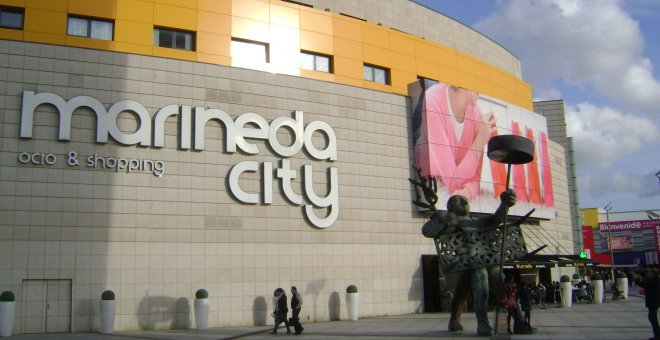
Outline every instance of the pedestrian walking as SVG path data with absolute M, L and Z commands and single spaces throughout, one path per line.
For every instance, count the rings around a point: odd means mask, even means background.
M 274 311 L 273 316 L 275 320 L 275 324 L 273 330 L 270 334 L 277 334 L 278 327 L 283 321 L 287 329 L 287 334 L 291 334 L 290 326 L 287 317 L 288 312 L 287 299 L 284 289 L 278 287 L 275 291 L 276 300 L 274 304 Z
M 295 333 L 294 334 L 298 335 L 302 334 L 304 329 L 300 322 L 299 315 L 301 311 L 303 300 L 301 295 L 295 286 L 292 286 L 291 289 L 292 296 L 291 301 L 292 317 L 290 323 L 294 328 Z

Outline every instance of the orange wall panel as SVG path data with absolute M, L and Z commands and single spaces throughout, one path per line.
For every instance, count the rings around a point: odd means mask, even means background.
M 488 81 L 490 81 L 493 79 L 495 71 L 492 68 L 485 64 L 480 61 L 475 61 L 473 65 L 474 65 L 474 73 L 475 75 L 484 79 Z
M 438 76 L 437 80 L 450 84 L 455 85 L 458 83 L 458 71 L 454 68 L 448 67 L 444 65 L 438 65 Z
M 335 56 L 334 61 L 335 71 L 335 75 L 348 77 L 356 79 L 363 79 L 363 64 L 361 61 L 343 57 Z
M 477 87 L 476 83 L 477 83 L 476 79 L 473 75 L 463 72 L 462 73 L 459 69 L 458 76 L 458 81 L 456 85 L 467 89 L 473 89 Z
M 203 32 L 197 32 L 197 51 L 201 53 L 209 54 L 214 55 L 219 55 L 230 56 L 230 51 L 231 37 L 227 35 L 221 35 Z
M 300 10 L 300 28 L 306 30 L 327 34 L 333 34 L 333 21 L 332 17 L 329 13 L 325 15 L 325 12 L 317 13 L 305 10 Z
M 415 71 L 417 75 L 436 80 L 438 79 L 438 64 L 424 59 L 415 59 Z
M 28 7 L 25 11 L 24 29 L 26 32 L 37 32 L 64 36 L 66 34 L 67 20 L 67 13 L 58 11 L 38 9 Z
M 374 26 L 366 23 L 362 25 L 362 39 L 364 44 L 368 44 L 377 46 L 385 48 L 389 48 L 389 34 L 388 29 L 378 26 Z
M 231 15 L 232 11 L 232 0 L 197 0 L 197 5 L 199 10 L 200 10 Z
M 300 71 L 300 75 L 304 77 L 326 81 L 331 81 L 329 82 L 335 81 L 335 75 L 330 73 L 313 71 L 301 69 Z
M 24 7 L 22 8 L 26 7 L 26 0 L 2 0 L 1 2 L 3 6 Z
M 149 1 L 135 0 L 117 0 L 117 10 L 116 19 L 146 23 L 153 23 L 153 19 L 154 3 Z
M 68 11 L 71 13 L 102 18 L 115 18 L 116 10 L 116 0 L 96 0 L 92 1 L 88 0 L 69 0 L 68 7 Z
M 51 10 L 65 12 L 67 11 L 67 0 L 27 0 L 26 5 L 24 6 L 31 8 L 35 8 Z
M 358 41 L 362 41 L 361 26 L 357 20 L 343 17 L 338 16 L 333 16 L 333 33 L 335 37 L 348 39 Z
M 199 11 L 198 13 L 197 32 L 205 32 L 217 34 L 231 35 L 231 16 L 223 14 L 204 11 Z
M 232 5 L 232 15 L 235 16 L 254 20 L 264 22 L 269 22 L 269 9 L 270 5 L 264 2 L 253 0 L 233 0 Z
M 93 39 L 75 36 L 69 36 L 67 35 L 65 39 L 67 45 L 94 49 L 109 50 L 114 50 L 114 41 L 101 40 L 97 39 Z
M 349 58 L 362 60 L 362 45 L 358 42 L 341 38 L 334 37 L 333 44 L 335 56 L 347 57 Z
M 364 62 L 388 68 L 392 67 L 391 66 L 390 59 L 390 53 L 388 49 L 383 48 L 370 45 L 363 45 L 363 54 Z
M 386 85 L 369 81 L 363 80 L 362 85 L 362 87 L 384 92 L 391 92 L 392 90 L 389 85 Z
M 401 89 L 405 89 L 407 93 L 407 85 L 412 82 L 413 82 L 417 79 L 417 75 L 413 72 L 407 72 L 400 70 L 396 69 L 392 69 L 390 73 L 391 79 L 391 86 Z
M 206 63 L 215 64 L 226 65 L 230 65 L 231 63 L 231 57 L 225 56 L 211 55 L 197 52 L 197 61 Z
M 415 56 L 420 59 L 424 59 L 430 61 L 436 61 L 438 53 L 438 48 L 429 43 L 422 41 L 415 41 Z
M 64 35 L 44 33 L 38 32 L 32 32 L 26 31 L 24 34 L 24 38 L 29 41 L 45 43 L 50 44 L 54 44 L 63 45 L 65 42 L 65 37 Z
M 197 10 L 182 7 L 160 4 L 156 3 L 154 10 L 154 25 L 182 29 L 190 31 L 195 31 L 197 27 Z
M 457 67 L 457 56 L 455 51 L 453 51 L 443 48 L 439 48 L 436 50 L 437 54 L 437 62 L 440 64 L 454 68 Z
M 197 9 L 197 1 L 183 0 L 155 0 L 156 5 L 157 4 L 162 4 L 180 7 L 185 7 L 195 9 Z
M 300 30 L 300 47 L 301 49 L 330 55 L 334 54 L 333 41 L 333 36 L 304 30 Z
M 152 24 L 134 22 L 119 20 L 115 20 L 115 41 L 120 42 L 153 46 L 153 34 L 154 30 Z
M 270 32 L 269 24 L 266 22 L 257 21 L 240 17 L 233 17 L 231 23 L 232 27 L 231 31 L 232 33 L 232 37 L 234 37 L 251 40 L 262 42 L 269 42 Z
M 0 28 L 0 39 L 19 40 L 23 40 L 24 38 L 24 31 L 22 30 L 8 29 Z
M 457 55 L 457 68 L 460 73 L 469 73 L 470 75 L 474 75 L 474 62 L 470 57 L 463 55 Z
M 390 65 L 392 69 L 397 69 L 411 73 L 416 73 L 416 62 L 415 58 L 409 55 L 398 52 L 394 50 L 390 52 Z
M 415 55 L 415 51 L 414 46 L 415 48 L 414 40 L 410 38 L 406 37 L 401 33 L 393 32 L 389 34 L 390 48 L 391 50 L 406 54 L 413 56 Z
M 335 75 L 335 80 L 336 82 L 348 85 L 360 87 L 363 87 L 363 82 L 365 82 L 361 79 L 357 79 L 353 77 L 350 77 Z
M 115 41 L 115 51 L 122 52 L 138 54 L 147 55 L 152 55 L 153 51 L 153 45 L 149 45 L 129 43 Z
M 154 46 L 153 49 L 153 56 L 159 56 L 178 59 L 196 61 L 196 52 L 170 48 L 166 48 Z
M 280 6 L 271 4 L 270 9 L 270 21 L 271 25 L 276 24 L 274 25 L 290 26 L 288 27 L 300 28 L 300 23 L 299 12 L 297 9 L 285 6 Z

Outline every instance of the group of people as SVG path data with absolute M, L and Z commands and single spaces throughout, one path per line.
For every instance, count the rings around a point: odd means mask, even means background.
M 303 302 L 302 297 L 295 286 L 291 286 L 291 303 L 292 317 L 288 319 L 288 306 L 286 293 L 283 288 L 277 288 L 274 292 L 274 310 L 273 315 L 275 324 L 271 334 L 276 334 L 280 324 L 284 323 L 287 330 L 287 334 L 291 334 L 290 326 L 293 326 L 295 331 L 294 335 L 301 335 L 304 329 L 301 324 L 299 318 Z
M 531 314 L 532 306 L 535 302 L 533 295 L 533 290 L 528 283 L 524 282 L 520 284 L 516 284 L 513 280 L 509 280 L 505 285 L 505 291 L 504 298 L 502 302 L 507 311 L 507 330 L 509 334 L 513 334 L 515 332 L 516 334 L 525 333 L 522 328 L 530 329 L 531 321 Z M 514 329 L 512 332 L 511 323 L 512 318 L 514 321 Z M 521 312 L 524 312 L 524 316 L 521 319 Z

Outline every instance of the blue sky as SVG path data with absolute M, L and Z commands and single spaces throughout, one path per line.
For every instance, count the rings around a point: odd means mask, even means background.
M 581 208 L 603 207 L 610 201 L 614 211 L 627 211 L 660 209 L 660 180 L 654 176 L 660 169 L 660 69 L 660 0 L 415 0 L 420 3 L 467 25 L 496 41 L 521 59 L 524 80 L 532 85 L 535 100 L 564 99 L 568 135 L 574 138 Z

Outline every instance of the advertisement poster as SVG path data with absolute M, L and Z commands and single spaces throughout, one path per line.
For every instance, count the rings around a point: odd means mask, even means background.
M 634 220 L 630 221 L 619 221 L 607 223 L 598 223 L 598 233 L 594 235 L 595 248 L 597 253 L 605 253 L 609 251 L 609 243 L 608 234 L 612 234 L 612 250 L 624 250 L 647 251 L 651 250 L 660 251 L 660 220 Z
M 535 144 L 535 154 L 532 163 L 512 166 L 510 185 L 517 193 L 518 203 L 510 210 L 510 214 L 522 216 L 535 207 L 534 218 L 554 219 L 554 202 L 548 145 L 547 123 L 545 117 L 512 104 L 465 89 L 426 79 L 422 79 L 407 86 L 412 100 L 413 136 L 416 168 L 420 169 L 423 177 L 436 179 L 438 186 L 438 210 L 444 210 L 447 199 L 453 194 L 461 194 L 469 199 L 472 212 L 493 213 L 499 205 L 499 195 L 506 187 L 507 165 L 489 160 L 486 155 L 488 139 L 497 135 L 513 134 L 529 138 Z
M 618 236 L 612 235 L 611 244 L 612 250 L 624 250 L 633 249 L 633 236 L 631 235 L 624 235 Z

